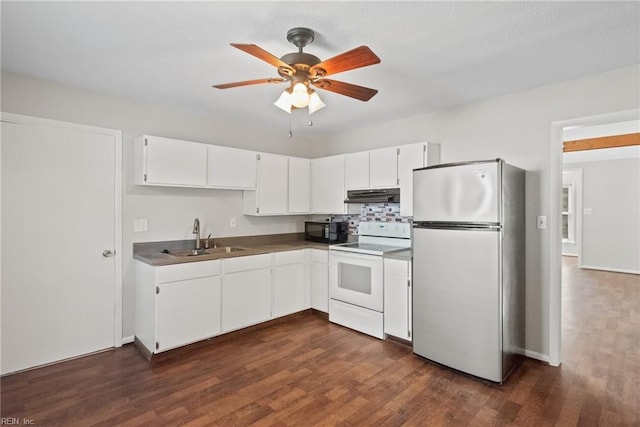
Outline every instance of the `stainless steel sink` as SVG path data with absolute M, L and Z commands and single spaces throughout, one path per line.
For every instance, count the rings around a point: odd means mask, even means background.
M 246 248 L 238 247 L 217 247 L 219 248 L 201 249 L 178 250 L 176 251 L 167 251 L 168 255 L 176 257 L 197 256 L 202 256 L 220 254 L 229 253 L 246 250 Z
M 230 253 L 234 252 L 247 250 L 247 248 L 239 247 L 230 247 L 226 246 L 228 247 L 221 247 L 206 249 L 205 252 L 209 254 Z

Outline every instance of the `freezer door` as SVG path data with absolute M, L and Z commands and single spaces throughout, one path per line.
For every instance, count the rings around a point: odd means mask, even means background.
M 500 231 L 490 230 L 451 230 L 414 228 L 413 297 L 413 349 L 414 353 L 436 362 L 470 374 L 497 382 L 502 382 L 502 344 L 500 282 Z
M 413 172 L 414 191 L 413 195 L 414 213 L 414 221 L 423 221 L 500 223 L 500 178 L 501 162 L 493 161 L 489 162 L 480 162 L 417 170 Z

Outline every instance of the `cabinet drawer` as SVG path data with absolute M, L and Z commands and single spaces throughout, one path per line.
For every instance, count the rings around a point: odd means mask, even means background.
M 274 261 L 275 265 L 280 265 L 293 264 L 300 263 L 300 264 L 304 263 L 304 250 L 294 250 L 292 251 L 278 252 L 274 253 Z
M 311 250 L 311 259 L 313 262 L 328 263 L 328 250 L 312 249 Z
M 202 261 L 189 263 L 169 265 L 158 267 L 157 272 L 157 279 L 158 283 L 164 283 L 182 280 L 194 279 L 195 278 L 219 275 L 220 273 L 220 260 L 211 260 L 209 261 Z
M 228 273 L 258 269 L 271 267 L 271 254 L 260 254 L 262 255 L 243 256 L 234 258 L 224 259 L 222 267 L 224 273 Z
M 390 274 L 397 275 L 405 277 L 410 277 L 410 262 L 402 260 L 394 259 L 390 259 L 384 258 L 384 274 Z

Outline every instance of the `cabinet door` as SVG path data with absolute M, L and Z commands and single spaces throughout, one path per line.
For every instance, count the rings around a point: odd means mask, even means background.
M 274 278 L 273 317 L 278 317 L 294 313 L 304 309 L 304 264 L 293 264 L 282 266 L 278 266 L 274 268 Z
M 333 156 L 313 159 L 311 163 L 311 191 L 312 211 L 316 213 L 337 214 L 346 212 L 344 201 L 345 197 L 344 155 Z
M 158 288 L 156 314 L 157 312 L 157 351 L 161 351 L 207 338 L 220 333 L 220 277 L 216 276 L 173 282 L 159 285 Z
M 356 189 L 368 189 L 369 185 L 370 165 L 369 152 L 358 152 L 345 155 L 345 186 L 347 190 Z
M 310 159 L 292 157 L 288 157 L 288 213 L 309 213 L 311 209 L 310 204 Z
M 398 174 L 397 151 L 396 147 L 387 148 L 369 151 L 370 169 L 370 188 L 381 188 L 396 187 L 398 184 Z
M 399 147 L 398 162 L 398 172 L 400 188 L 400 212 L 402 216 L 413 216 L 413 170 L 425 166 L 424 162 L 425 148 L 425 143 L 417 143 L 405 145 Z
M 261 153 L 258 164 L 257 205 L 259 214 L 279 214 L 286 213 L 288 206 L 287 190 L 288 182 L 288 161 L 287 157 L 278 155 Z
M 206 185 L 207 175 L 207 145 L 150 136 L 143 136 L 144 146 L 143 167 L 144 171 L 143 180 L 145 184 L 172 186 L 185 186 L 200 187 Z
M 388 259 L 384 259 L 385 270 L 384 281 L 384 333 L 411 341 L 411 315 L 410 311 L 411 303 L 411 282 L 409 273 L 411 264 L 407 261 Z
M 257 153 L 252 151 L 220 146 L 214 146 L 212 145 L 207 147 L 208 151 L 208 177 L 207 186 L 218 188 L 239 189 L 256 189 Z
M 271 272 L 269 268 L 232 273 L 223 276 L 222 283 L 221 299 L 223 303 L 221 311 L 221 329 L 225 332 L 263 322 L 271 318 Z
M 310 273 L 311 289 L 311 308 L 327 313 L 328 309 L 329 291 L 328 292 L 329 282 L 329 278 L 328 255 L 327 251 L 317 250 L 313 249 L 311 253 Z

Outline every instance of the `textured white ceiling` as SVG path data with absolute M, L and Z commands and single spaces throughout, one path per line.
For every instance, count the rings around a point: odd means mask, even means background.
M 312 116 L 316 125 L 304 131 L 318 135 L 419 114 L 640 63 L 640 2 L 404 2 L 400 1 L 356 2 L 1 2 L 3 69 L 81 87 L 205 113 L 272 129 L 281 129 L 289 125 L 289 115 L 272 105 L 285 86 L 263 85 L 221 90 L 211 88 L 212 84 L 278 76 L 274 67 L 230 46 L 229 42 L 254 43 L 279 57 L 297 49 L 286 41 L 286 31 L 300 25 L 316 30 L 316 40 L 304 50 L 325 59 L 363 44 L 368 46 L 382 59 L 380 64 L 335 75 L 334 79 L 378 89 L 379 93 L 367 103 L 324 91 L 318 91 L 328 106 Z M 293 120 L 305 122 L 306 110 L 293 112 Z

